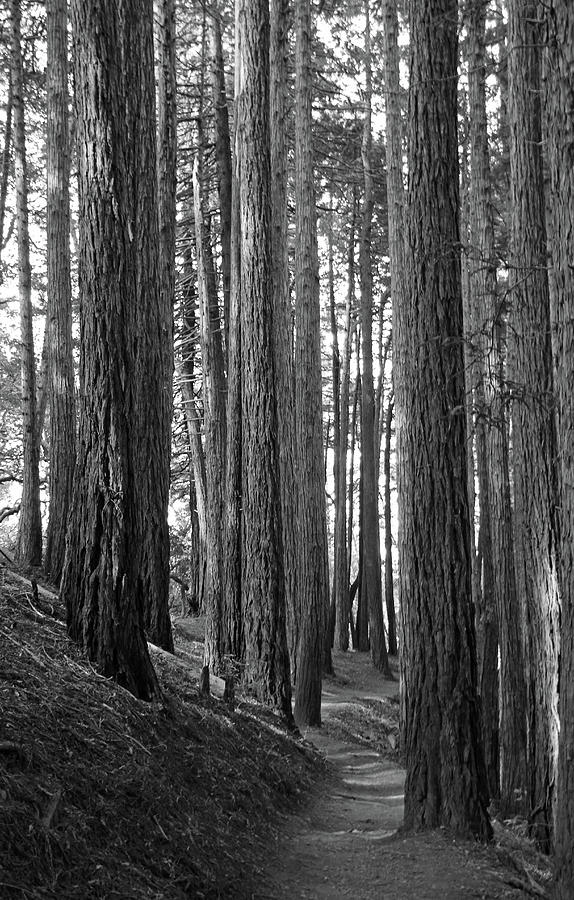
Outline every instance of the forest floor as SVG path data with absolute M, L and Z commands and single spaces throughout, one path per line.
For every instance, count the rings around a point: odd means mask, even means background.
M 147 705 L 98 674 L 66 636 L 64 611 L 58 598 L 7 567 L 0 568 L 0 897 L 4 900 L 145 900 L 179 900 L 184 898 L 250 900 L 331 900 L 352 896 L 355 900 L 489 898 L 548 896 L 550 868 L 517 829 L 496 825 L 496 840 L 488 847 L 458 840 L 443 832 L 401 836 L 403 771 L 401 767 L 398 728 L 398 682 L 388 682 L 372 669 L 367 655 L 334 654 L 336 676 L 324 680 L 322 727 L 299 734 L 288 731 L 277 717 L 238 691 L 235 708 L 199 694 L 203 631 L 202 619 L 175 620 L 176 656 L 150 647 L 162 689 L 162 699 Z
M 273 893 L 259 895 L 280 900 L 335 900 L 351 897 L 361 900 L 457 900 L 468 897 L 489 900 L 545 896 L 550 874 L 547 861 L 536 852 L 531 843 L 495 822 L 496 841 L 488 846 L 456 838 L 444 831 L 402 835 L 404 771 L 400 759 L 398 724 L 399 684 L 385 679 L 371 667 L 368 654 L 334 653 L 335 677 L 324 681 L 321 729 L 307 729 L 303 736 L 317 747 L 331 765 L 332 781 L 304 810 L 286 823 L 269 870 L 273 877 Z

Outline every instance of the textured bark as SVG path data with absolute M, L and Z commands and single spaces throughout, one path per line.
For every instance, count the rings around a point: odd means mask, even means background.
M 554 465 L 556 450 L 554 421 L 545 212 L 541 139 L 540 66 L 540 26 L 537 22 L 537 4 L 528 0 L 511 0 L 509 7 L 509 96 L 511 215 L 510 259 L 511 323 L 509 347 L 511 375 L 516 389 L 512 412 L 516 573 L 518 596 L 522 598 L 526 647 L 528 729 L 527 768 L 530 779 L 528 798 L 532 833 L 543 847 L 549 848 L 552 841 L 558 737 L 557 685 L 559 642 L 559 598 L 557 586 L 555 513 L 556 493 Z
M 275 376 L 277 385 L 278 427 L 282 528 L 287 615 L 287 629 L 292 681 L 296 683 L 298 637 L 301 612 L 297 590 L 297 483 L 294 473 L 295 439 L 295 403 L 294 392 L 292 307 L 289 290 L 289 253 L 287 187 L 287 77 L 289 0 L 270 0 L 270 74 L 271 158 L 273 249 L 274 339 Z
M 69 234 L 70 228 L 69 173 L 70 168 L 68 126 L 68 85 L 67 0 L 47 0 L 47 266 L 47 313 L 49 362 L 48 369 L 50 409 L 50 501 L 44 567 L 47 574 L 54 583 L 59 584 L 64 561 L 66 529 L 72 494 L 76 447 L 76 425 L 72 344 L 72 319 Z
M 349 622 L 351 614 L 349 592 L 349 563 L 348 556 L 346 503 L 347 493 L 347 455 L 349 426 L 350 370 L 352 336 L 351 327 L 351 315 L 354 306 L 355 292 L 355 229 L 356 207 L 355 191 L 352 193 L 352 215 L 347 258 L 347 290 L 343 358 L 339 404 L 340 434 L 338 470 L 338 493 L 336 499 L 335 532 L 334 541 L 334 586 L 337 634 L 337 647 L 344 652 L 349 649 Z
M 173 640 L 169 610 L 169 530 L 167 518 L 169 498 L 169 463 L 171 456 L 172 387 L 173 375 L 173 311 L 175 300 L 176 192 L 177 123 L 176 106 L 175 0 L 155 0 L 155 40 L 157 67 L 158 120 L 157 125 L 157 174 L 159 241 L 159 263 L 161 282 L 160 301 L 155 324 L 158 334 L 149 336 L 153 344 L 159 340 L 149 352 L 157 358 L 158 372 L 152 374 L 150 388 L 154 389 L 156 375 L 160 376 L 161 392 L 148 398 L 149 410 L 152 417 L 148 475 L 148 508 L 145 520 L 146 527 L 144 565 L 145 591 L 145 628 L 151 642 L 173 652 Z
M 469 4 L 466 17 L 468 35 L 470 176 L 469 191 L 469 246 L 467 256 L 469 292 L 465 326 L 469 356 L 468 385 L 473 410 L 478 491 L 479 524 L 477 558 L 479 586 L 475 596 L 479 654 L 478 662 L 479 688 L 482 704 L 484 749 L 491 796 L 499 797 L 499 729 L 498 604 L 502 598 L 495 582 L 504 573 L 504 569 L 495 569 L 495 561 L 499 563 L 501 548 L 493 545 L 494 534 L 500 534 L 500 524 L 492 521 L 491 479 L 489 475 L 489 463 L 497 461 L 489 451 L 490 431 L 493 427 L 488 396 L 492 382 L 487 375 L 487 364 L 492 335 L 491 321 L 497 304 L 495 255 L 490 182 L 489 144 L 486 111 L 485 60 L 485 27 L 487 2 L 480 1 Z M 517 715 L 524 715 L 523 706 L 518 706 Z M 507 682 L 502 680 L 503 689 L 507 690 Z
M 572 264 L 572 241 L 574 230 L 574 12 L 568 0 L 554 0 L 552 7 L 553 16 L 549 47 L 550 71 L 547 100 L 550 168 L 552 195 L 552 257 L 556 304 L 552 310 L 553 341 L 555 365 L 555 382 L 558 406 L 558 443 L 560 482 L 560 564 L 559 573 L 562 592 L 560 687 L 560 734 L 556 820 L 556 896 L 561 900 L 574 897 L 574 770 L 572 763 L 574 752 L 574 589 L 572 578 L 574 563 L 574 270 Z
M 216 674 L 221 671 L 224 651 L 222 633 L 224 627 L 223 618 L 223 539 L 222 526 L 226 439 L 225 402 L 226 390 L 222 343 L 217 296 L 209 277 L 208 247 L 209 237 L 204 228 L 204 214 L 200 183 L 201 168 L 196 160 L 193 177 L 194 195 L 194 212 L 198 269 L 198 288 L 200 319 L 200 340 L 202 361 L 206 488 L 206 571 L 205 598 L 206 614 L 208 621 L 204 662 Z
M 360 391 L 360 369 L 358 349 L 359 343 L 359 338 L 356 325 L 354 331 L 356 338 L 356 368 L 356 373 L 353 391 L 353 400 L 350 430 L 350 453 L 348 487 L 347 543 L 347 567 L 350 579 L 353 543 L 355 486 L 355 452 Z M 352 585 L 349 585 L 349 616 L 352 633 L 352 648 L 358 650 L 357 631 L 353 614 L 354 600 L 360 585 L 360 571 L 361 557 L 359 552 L 359 571 Z
M 403 132 L 400 91 L 397 0 L 384 0 L 383 6 L 384 24 L 384 63 L 385 85 L 386 140 L 388 218 L 393 334 L 393 378 L 395 385 L 401 378 L 404 347 L 402 320 L 405 305 L 404 296 L 404 257 L 405 253 L 404 236 Z M 400 495 L 403 481 L 402 470 L 405 454 L 400 447 L 402 428 L 396 427 L 396 474 L 397 490 Z M 398 545 L 398 566 L 400 570 L 402 555 L 401 543 L 402 537 L 401 523 L 399 518 Z M 403 608 L 402 584 L 400 579 L 398 603 L 401 617 Z M 386 585 L 389 577 L 385 569 Z M 403 664 L 403 656 L 401 652 L 401 668 Z
M 394 404 L 393 395 L 388 399 L 385 421 L 384 475 L 384 510 L 385 532 L 385 601 L 387 613 L 389 653 L 395 656 L 398 652 L 396 621 L 396 615 L 394 601 L 393 561 L 392 544 L 392 520 L 391 497 L 391 445 Z
M 360 525 L 363 535 L 363 560 L 361 592 L 369 611 L 370 648 L 373 665 L 390 677 L 383 618 L 378 499 L 377 468 L 375 457 L 375 413 L 373 371 L 372 326 L 373 299 L 371 261 L 371 238 L 374 203 L 372 163 L 372 139 L 371 114 L 372 84 L 369 5 L 365 2 L 365 69 L 366 73 L 365 116 L 363 131 L 362 154 L 364 189 L 360 251 L 361 319 L 363 371 L 362 376 L 361 420 L 362 510 Z
M 3 280 L 3 276 L 1 264 L 2 253 L 4 248 L 4 227 L 6 207 L 6 201 L 10 168 L 12 136 L 13 102 L 12 75 L 10 71 L 8 74 L 8 94 L 6 102 L 4 136 L 2 155 L 2 163 L 0 171 L 0 285 Z
M 241 315 L 242 365 L 241 378 L 243 539 L 242 544 L 242 592 L 245 657 L 244 679 L 260 699 L 278 709 L 287 720 L 291 722 L 291 692 L 286 632 L 285 587 L 283 565 L 277 426 L 277 405 L 274 360 L 272 234 L 269 92 L 269 5 L 241 0 L 240 10 L 242 86 L 242 139 L 240 147 L 241 273 Z
M 298 724 L 319 725 L 321 720 L 321 675 L 326 616 L 329 600 L 326 573 L 326 513 L 323 474 L 320 322 L 319 287 L 315 198 L 313 174 L 312 134 L 311 16 L 309 0 L 297 0 L 295 5 L 296 31 L 295 212 L 296 354 L 296 427 L 298 472 L 300 483 L 298 521 L 299 552 L 298 585 L 301 601 L 301 619 L 295 714 Z
M 185 256 L 185 288 L 182 295 L 181 314 L 181 357 L 178 368 L 178 372 L 190 450 L 190 504 L 192 516 L 191 557 L 193 590 L 197 608 L 205 611 L 206 530 L 206 483 L 205 458 L 201 432 L 201 421 L 195 398 L 195 361 L 197 337 L 195 276 L 191 264 L 191 251 L 189 246 Z
M 411 3 L 411 54 L 410 58 L 408 231 L 405 268 L 409 275 L 409 289 L 405 295 L 399 339 L 402 366 L 394 387 L 404 476 L 398 504 L 402 530 L 401 596 L 405 605 L 406 739 L 405 827 L 412 828 L 450 827 L 456 832 L 490 838 L 487 779 L 480 739 L 480 712 L 477 696 L 476 650 L 471 592 L 470 528 L 466 473 L 465 399 L 458 214 L 457 63 L 457 5 L 455 0 L 434 0 L 425 4 Z
M 227 373 L 227 435 L 224 540 L 225 547 L 224 570 L 224 618 L 233 628 L 228 628 L 229 643 L 225 651 L 239 659 L 244 656 L 244 642 L 242 622 L 241 573 L 242 539 L 242 423 L 241 414 L 242 392 L 242 349 L 241 326 L 241 226 L 239 188 L 241 177 L 242 149 L 245 124 L 245 99 L 243 87 L 242 49 L 242 30 L 240 26 L 241 3 L 236 0 L 235 9 L 235 60 L 234 110 L 235 126 L 232 183 L 231 282 L 227 353 L 228 362 Z
M 144 566 L 146 529 L 145 517 L 149 514 L 148 473 L 150 464 L 161 479 L 169 468 L 156 409 L 150 408 L 150 394 L 156 401 L 166 390 L 162 353 L 161 291 L 156 176 L 152 0 L 104 0 L 96 5 L 73 0 L 71 12 L 76 50 L 75 75 L 79 148 L 81 345 L 79 442 L 73 502 L 61 592 L 67 604 L 69 631 L 106 676 L 111 676 L 139 697 L 148 700 L 160 691 L 147 649 L 144 630 L 144 611 L 147 589 Z
M 36 378 L 33 333 L 33 314 L 31 296 L 30 246 L 28 220 L 28 191 L 23 93 L 23 73 L 21 43 L 21 17 L 19 0 L 11 0 L 10 8 L 11 42 L 11 74 L 13 97 L 14 143 L 14 161 L 17 216 L 18 270 L 18 287 L 20 307 L 21 356 L 21 394 L 23 429 L 23 481 L 17 542 L 16 557 L 21 564 L 40 566 L 42 553 L 42 535 L 39 478 L 39 463 L 40 447 L 36 416 Z
M 220 208 L 219 213 L 221 245 L 221 267 L 223 287 L 224 329 L 225 339 L 225 353 L 228 354 L 231 277 L 232 190 L 232 161 L 228 109 L 222 46 L 221 23 L 219 14 L 215 11 L 211 18 L 210 28 L 211 76 L 215 129 L 215 149 L 217 165 L 217 182 Z

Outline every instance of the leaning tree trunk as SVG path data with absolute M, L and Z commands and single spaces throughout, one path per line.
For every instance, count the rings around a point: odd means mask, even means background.
M 528 728 L 527 770 L 530 775 L 529 802 L 533 834 L 541 845 L 548 849 L 552 842 L 558 738 L 558 708 L 559 601 L 556 567 L 556 499 L 555 468 L 556 445 L 554 418 L 542 148 L 540 88 L 540 25 L 537 21 L 537 2 L 512 0 L 509 4 L 509 99 L 511 200 L 510 281 L 511 297 L 510 365 L 515 394 L 512 412 L 516 573 L 518 596 L 522 598 L 526 652 Z
M 143 614 L 148 586 L 145 571 L 146 517 L 150 508 L 149 465 L 163 482 L 170 472 L 158 413 L 149 404 L 161 404 L 167 388 L 161 345 L 166 339 L 161 318 L 161 289 L 156 168 L 156 135 L 154 107 L 153 0 L 125 0 L 123 4 L 105 0 L 96 5 L 74 0 L 71 11 L 76 50 L 75 77 L 79 135 L 80 259 L 81 328 L 79 445 L 73 501 L 61 593 L 67 604 L 69 632 L 101 670 L 142 699 L 150 699 L 160 691 L 147 649 Z M 161 543 L 166 558 L 159 561 L 167 568 L 168 546 Z
M 456 0 L 432 0 L 426 4 L 411 3 L 410 102 L 408 224 L 405 271 L 410 275 L 400 319 L 404 327 L 393 337 L 402 361 L 395 391 L 403 474 L 399 505 L 402 533 L 400 569 L 401 593 L 405 606 L 406 750 L 405 823 L 406 828 L 435 828 L 444 825 L 460 833 L 489 839 L 488 788 L 481 741 L 480 710 L 477 697 L 476 653 L 471 588 L 470 526 L 467 490 L 464 363 L 462 341 L 462 301 L 459 251 L 458 192 L 457 79 L 458 49 Z
M 21 17 L 19 0 L 11 0 L 11 24 L 12 34 L 11 57 L 11 73 L 13 96 L 15 181 L 16 190 L 21 346 L 21 394 L 23 425 L 23 481 L 16 555 L 20 564 L 40 566 L 41 562 L 42 546 L 42 532 L 40 502 L 39 471 L 40 444 L 36 418 L 36 379 L 32 319 L 30 249 L 28 221 L 28 193 L 23 93 L 23 71 L 21 47 Z

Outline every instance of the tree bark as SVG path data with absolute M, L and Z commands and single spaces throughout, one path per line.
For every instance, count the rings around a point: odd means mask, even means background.
M 200 335 L 203 381 L 203 400 L 205 444 L 206 500 L 206 573 L 205 596 L 206 614 L 209 621 L 204 663 L 217 675 L 222 670 L 224 650 L 223 594 L 223 477 L 225 470 L 226 433 L 225 408 L 226 387 L 224 369 L 222 338 L 220 326 L 218 299 L 209 278 L 207 255 L 209 238 L 204 229 L 204 212 L 201 194 L 201 167 L 197 158 L 193 175 L 194 197 L 194 212 L 198 269 L 198 286 L 200 321 Z
M 388 400 L 385 421 L 384 475 L 384 510 L 385 532 L 385 601 L 387 612 L 389 653 L 397 656 L 398 650 L 395 606 L 394 599 L 393 561 L 392 544 L 392 520 L 391 497 L 391 447 L 394 401 L 392 393 Z
M 169 471 L 158 407 L 150 408 L 167 390 L 161 344 L 166 338 L 161 314 L 154 96 L 153 0 L 103 0 L 96 5 L 74 0 L 70 9 L 76 49 L 75 76 L 79 147 L 81 344 L 79 446 L 73 502 L 61 592 L 68 606 L 68 630 L 102 671 L 142 699 L 150 699 L 160 691 L 148 653 L 144 630 L 144 610 L 147 590 L 145 562 L 146 517 L 150 511 L 149 466 L 163 482 Z
M 2 156 L 2 164 L 0 172 L 0 285 L 3 281 L 3 275 L 1 262 L 4 245 L 4 227 L 6 207 L 6 202 L 10 169 L 12 134 L 13 104 L 13 98 L 12 77 L 11 70 L 8 74 L 8 94 L 6 104 L 5 117 L 4 138 Z
M 372 220 L 374 205 L 373 188 L 371 111 L 372 87 L 369 4 L 365 1 L 365 69 L 366 73 L 365 112 L 362 147 L 362 158 L 365 194 L 363 203 L 360 254 L 361 282 L 361 321 L 363 368 L 362 379 L 361 426 L 362 510 L 360 526 L 363 534 L 363 562 L 361 592 L 369 611 L 370 647 L 373 665 L 388 677 L 392 677 L 389 668 L 383 618 L 378 500 L 377 469 L 375 458 L 375 418 L 372 337 L 372 297 L 371 242 Z
M 289 289 L 289 258 L 287 180 L 287 85 L 289 0 L 270 0 L 270 69 L 271 77 L 270 96 L 273 248 L 273 291 L 275 299 L 274 326 L 274 352 L 278 410 L 278 426 L 282 532 L 287 612 L 287 632 L 291 666 L 292 683 L 296 684 L 299 629 L 301 611 L 297 588 L 297 484 L 294 471 L 295 447 L 295 411 L 293 353 L 293 315 Z
M 70 265 L 70 216 L 69 183 L 70 157 L 68 131 L 68 73 L 67 0 L 47 0 L 46 10 L 47 22 L 47 271 L 48 368 L 50 413 L 50 502 L 44 565 L 45 572 L 55 584 L 59 583 L 64 562 L 66 529 L 72 495 L 76 448 L 76 423 L 72 342 L 72 315 Z
M 496 273 L 490 180 L 489 144 L 486 111 L 485 32 L 487 2 L 470 3 L 467 12 L 469 85 L 469 138 L 470 150 L 468 284 L 469 288 L 467 334 L 470 362 L 468 369 L 475 438 L 479 514 L 478 551 L 477 557 L 479 588 L 476 592 L 478 643 L 481 649 L 478 660 L 479 688 L 482 704 L 485 757 L 491 797 L 499 797 L 499 684 L 498 661 L 499 602 L 502 598 L 495 582 L 505 568 L 495 568 L 495 563 L 500 561 L 501 546 L 494 548 L 494 536 L 500 534 L 500 522 L 493 523 L 493 503 L 500 502 L 491 498 L 492 480 L 489 474 L 490 464 L 496 461 L 501 464 L 489 451 L 490 431 L 492 424 L 488 393 L 491 382 L 487 372 L 487 363 L 492 337 L 492 327 L 488 327 L 497 304 Z M 523 707 L 517 703 L 520 694 L 512 700 L 518 704 L 518 715 L 523 714 Z M 505 691 L 509 682 L 502 679 L 502 684 Z
M 467 490 L 464 365 L 462 341 L 462 301 L 459 251 L 458 190 L 457 79 L 457 0 L 433 0 L 425 4 L 411 3 L 408 228 L 405 267 L 410 279 L 400 317 L 402 327 L 393 337 L 402 361 L 395 391 L 403 474 L 399 503 L 402 532 L 401 589 L 405 624 L 406 752 L 405 827 L 410 828 L 450 827 L 456 832 L 488 839 L 492 834 L 487 812 L 488 788 L 481 741 L 480 710 L 477 698 L 476 650 L 471 591 L 470 526 Z
M 349 592 L 349 564 L 348 555 L 346 502 L 347 494 L 347 458 L 349 423 L 350 371 L 352 336 L 351 314 L 353 309 L 355 296 L 355 244 L 356 200 L 354 188 L 352 195 L 351 225 L 348 245 L 347 262 L 347 292 L 345 322 L 345 332 L 339 405 L 340 435 L 338 471 L 338 492 L 336 499 L 334 550 L 334 585 L 337 631 L 337 643 L 339 650 L 346 651 L 349 647 L 349 622 L 351 614 Z
M 214 110 L 215 132 L 215 149 L 217 165 L 217 176 L 221 246 L 221 267 L 223 287 L 223 297 L 225 349 L 226 360 L 228 355 L 231 278 L 232 191 L 232 162 L 228 108 L 222 45 L 221 17 L 215 9 L 211 16 L 210 32 L 211 54 L 211 81 Z
M 560 497 L 560 564 L 559 571 L 562 595 L 560 686 L 560 734 L 556 823 L 556 895 L 559 900 L 566 900 L 574 895 L 574 861 L 572 850 L 574 839 L 574 771 L 571 763 L 574 753 L 574 597 L 572 579 L 574 560 L 574 364 L 574 271 L 572 265 L 572 235 L 574 231 L 574 173 L 573 158 L 574 136 L 574 10 L 566 0 L 553 0 L 549 49 L 550 75 L 547 88 L 549 155 L 552 196 L 552 255 L 555 305 L 552 311 L 553 343 L 555 355 L 555 382 L 558 406 L 558 445 L 561 488 Z
M 28 219 L 28 189 L 23 91 L 23 72 L 21 42 L 21 13 L 19 0 L 11 0 L 11 75 L 13 98 L 15 185 L 16 191 L 18 256 L 21 346 L 21 392 L 23 435 L 23 481 L 16 554 L 17 560 L 25 566 L 41 566 L 42 548 L 42 531 L 40 501 L 39 470 L 40 447 L 36 417 L 36 376 L 33 335 L 33 313 L 31 295 L 30 245 Z
M 543 174 L 540 87 L 540 26 L 537 21 L 537 3 L 530 0 L 510 0 L 509 5 L 509 93 L 511 220 L 509 285 L 511 291 L 510 368 L 515 391 L 512 413 L 516 575 L 518 596 L 522 598 L 526 656 L 528 728 L 527 769 L 530 776 L 529 801 L 532 832 L 541 846 L 548 849 L 552 842 L 558 738 L 557 684 L 559 643 L 559 601 L 556 566 L 556 491 L 554 462 L 556 454 L 553 395 Z
M 244 680 L 261 700 L 277 708 L 288 722 L 292 721 L 290 680 L 286 630 L 285 587 L 282 546 L 277 408 L 273 337 L 274 331 L 272 243 L 271 168 L 269 98 L 269 11 L 267 3 L 258 4 L 240 0 L 240 63 L 243 73 L 240 161 L 241 261 L 241 324 L 242 358 L 241 383 L 243 539 L 242 544 L 242 589 L 245 659 Z
M 395 384 L 402 378 L 401 371 L 403 363 L 402 355 L 404 346 L 402 319 L 406 303 L 404 295 L 405 259 L 403 157 L 403 133 L 399 61 L 397 0 L 383 0 L 384 29 L 383 33 L 384 47 L 387 183 L 388 218 L 393 340 L 393 380 Z M 399 421 L 396 428 L 396 472 L 397 492 L 400 497 L 403 480 L 402 467 L 405 454 L 399 446 L 403 430 Z M 402 525 L 399 517 L 398 534 L 398 565 L 400 570 L 402 555 Z M 400 578 L 398 603 L 401 618 L 405 599 L 402 595 L 402 581 Z M 401 670 L 404 664 L 403 655 L 401 651 Z M 385 569 L 386 585 L 389 577 Z M 404 674 L 400 684 L 404 684 Z
M 297 724 L 321 725 L 321 682 L 326 616 L 329 602 L 328 583 L 326 576 L 326 512 L 323 474 L 321 368 L 319 282 L 312 144 L 311 18 L 309 0 L 295 0 L 296 32 L 295 167 L 296 233 L 295 261 L 296 303 L 296 423 L 297 459 L 300 484 L 298 518 L 299 551 L 298 584 L 302 605 L 295 710 Z

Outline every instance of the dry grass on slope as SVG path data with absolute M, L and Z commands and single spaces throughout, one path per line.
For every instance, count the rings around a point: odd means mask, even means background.
M 145 704 L 97 674 L 65 633 L 62 609 L 43 594 L 38 597 L 6 569 L 0 572 L 0 895 L 4 898 L 123 898 L 248 898 L 259 892 L 262 854 L 278 824 L 277 812 L 290 808 L 324 772 L 324 763 L 284 729 L 276 716 L 243 699 L 233 711 L 216 701 L 199 697 L 197 669 L 190 666 L 189 646 L 175 662 L 162 652 L 153 654 L 165 697 L 161 703 Z

